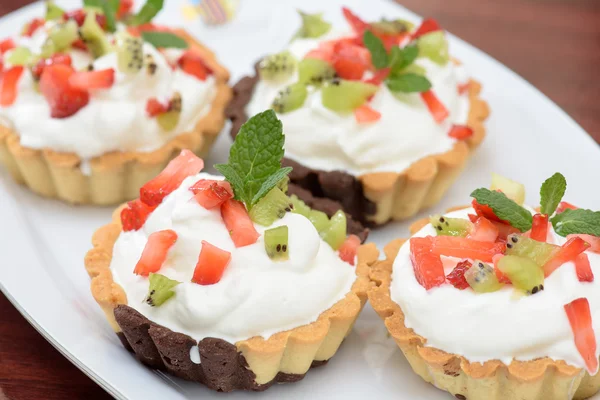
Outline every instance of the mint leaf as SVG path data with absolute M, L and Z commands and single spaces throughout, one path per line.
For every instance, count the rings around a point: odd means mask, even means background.
M 371 54 L 371 58 L 372 62 L 376 69 L 381 69 L 387 67 L 389 63 L 389 59 L 388 54 L 382 41 L 369 30 L 367 28 L 363 35 L 363 40 L 365 47 L 369 50 Z
M 407 67 L 413 63 L 418 56 L 419 51 L 416 45 L 411 45 L 405 47 L 401 49 L 398 47 L 392 47 L 390 59 L 391 74 L 395 74 L 400 72 Z
M 471 194 L 471 197 L 475 198 L 479 204 L 490 206 L 498 218 L 505 221 L 522 232 L 529 230 L 532 226 L 532 215 L 528 210 L 520 206 L 501 192 L 491 190 L 484 188 L 474 190 Z
M 169 32 L 150 31 L 142 32 L 142 38 L 147 42 L 151 44 L 157 48 L 174 48 L 185 49 L 190 45 L 184 39 L 179 36 Z
M 551 215 L 553 214 L 564 195 L 566 190 L 567 184 L 565 177 L 559 173 L 555 173 L 555 174 L 542 183 L 540 191 L 541 200 L 540 202 L 541 208 L 540 210 L 542 214 Z
M 586 234 L 600 237 L 600 211 L 595 212 L 587 209 L 577 209 L 575 210 L 567 209 L 560 213 L 550 219 L 556 233 L 564 237 L 570 234 Z
M 243 202 L 250 197 L 246 191 L 245 183 L 243 179 L 233 167 L 227 164 L 218 164 L 214 166 L 225 178 L 231 185 L 233 190 L 235 199 Z
M 135 26 L 150 22 L 160 11 L 163 7 L 164 0 L 147 0 L 144 5 L 137 14 L 133 16 L 129 22 L 130 25 Z
M 386 81 L 387 86 L 391 91 L 396 92 L 412 93 L 413 92 L 424 92 L 430 89 L 432 86 L 429 80 L 425 77 L 417 74 L 411 73 L 407 73 L 403 74 L 389 77 Z
M 292 171 L 292 167 L 286 167 L 281 169 L 272 175 L 265 181 L 264 181 L 259 190 L 254 196 L 252 200 L 252 204 L 255 204 L 270 191 L 275 187 Z

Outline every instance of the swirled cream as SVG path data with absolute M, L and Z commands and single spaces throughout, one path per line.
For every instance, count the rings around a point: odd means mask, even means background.
M 60 152 L 74 153 L 85 160 L 113 151 L 135 151 L 148 152 L 158 149 L 178 134 L 192 130 L 201 117 L 208 113 L 216 92 L 215 78 L 211 75 L 204 82 L 178 69 L 172 69 L 168 62 L 177 60 L 182 50 L 169 50 L 165 56 L 150 44 L 144 43 L 143 53 L 152 55 L 157 65 L 156 73 L 150 76 L 144 68 L 136 74 L 124 74 L 117 69 L 117 53 L 112 52 L 94 60 L 88 53 L 77 50 L 70 51 L 75 69 L 82 70 L 92 64 L 95 70 L 115 68 L 115 84 L 110 88 L 91 91 L 89 104 L 70 117 L 61 119 L 51 118 L 49 105 L 36 86 L 31 74 L 26 69 L 19 80 L 17 100 L 9 107 L 0 107 L 0 123 L 8 125 L 19 135 L 22 146 L 37 149 L 47 148 Z M 147 100 L 154 97 L 166 103 L 176 91 L 182 95 L 182 110 L 178 126 L 170 132 L 163 131 L 154 118 L 147 116 L 146 107 Z M 37 54 L 46 39 L 53 22 L 48 22 L 43 29 L 38 29 L 32 38 L 22 37 L 15 38 L 16 46 L 25 46 Z M 6 60 L 10 55 L 10 51 L 3 55 Z
M 335 251 L 323 241 L 310 221 L 301 215 L 289 213 L 270 227 L 255 226 L 261 236 L 255 244 L 239 248 L 235 247 L 222 220 L 219 209 L 207 210 L 195 201 L 189 187 L 200 179 L 223 179 L 202 173 L 188 178 L 156 208 L 140 230 L 121 233 L 114 247 L 111 268 L 115 282 L 122 286 L 127 295 L 129 305 L 153 321 L 175 331 L 185 333 L 198 340 L 208 337 L 217 337 L 232 343 L 255 336 L 268 337 L 275 333 L 313 322 L 327 309 L 343 298 L 350 290 L 355 278 L 355 268 L 340 260 Z M 178 237 L 159 273 L 183 283 L 175 287 L 176 295 L 159 307 L 151 307 L 143 301 L 148 291 L 149 279 L 134 274 L 133 270 L 151 233 L 165 229 L 174 229 Z M 197 262 L 203 239 L 233 255 L 221 280 L 217 284 L 205 286 L 190 282 Z M 289 261 L 274 262 L 266 254 L 262 233 L 267 229 L 286 224 L 289 229 Z
M 580 297 L 585 297 L 589 300 L 596 340 L 600 343 L 600 280 L 596 278 L 593 283 L 579 282 L 576 275 L 574 263 L 570 262 L 563 265 L 544 281 L 544 290 L 534 295 L 518 298 L 514 297 L 514 289 L 508 285 L 497 292 L 478 294 L 469 289 L 459 290 L 448 284 L 426 291 L 416 280 L 410 258 L 410 247 L 408 241 L 400 250 L 393 265 L 391 297 L 402 309 L 406 317 L 405 324 L 427 340 L 426 346 L 434 347 L 450 353 L 462 355 L 471 362 L 482 362 L 497 359 L 508 365 L 512 360 L 527 361 L 543 357 L 561 360 L 580 368 L 585 368 L 585 362 L 575 346 L 573 333 L 563 306 Z M 600 277 L 600 254 L 587 251 L 589 260 L 596 277 Z M 435 236 L 435 229 L 430 225 L 426 225 L 414 237 Z M 448 213 L 448 217 L 468 218 L 466 214 L 475 212 L 471 209 Z M 552 230 L 551 234 L 556 244 L 562 245 L 566 240 Z M 446 275 L 455 267 L 456 262 L 446 264 Z
M 447 136 L 453 124 L 467 124 L 470 103 L 467 94 L 459 95 L 457 85 L 469 82 L 464 68 L 449 61 L 444 67 L 424 58 L 419 58 L 414 62 L 425 69 L 427 78 L 431 81 L 433 90 L 451 114 L 441 125 L 436 123 L 419 94 L 402 94 L 400 100 L 383 84 L 371 101 L 370 106 L 381 113 L 381 119 L 373 123 L 358 124 L 353 114 L 335 112 L 323 107 L 320 91 L 309 87 L 309 94 L 302 108 L 291 112 L 278 115 L 285 128 L 286 138 L 286 156 L 310 168 L 328 171 L 343 170 L 356 176 L 373 172 L 401 172 L 414 162 L 429 155 L 444 153 L 453 147 L 455 140 Z M 296 73 L 284 82 L 272 82 L 260 79 L 256 85 L 252 99 L 246 108 L 246 115 L 252 115 L 270 107 L 279 91 L 298 80 Z M 319 42 L 350 36 L 346 33 L 333 32 L 317 39 L 295 39 L 287 49 L 300 61 L 310 50 L 317 48 Z

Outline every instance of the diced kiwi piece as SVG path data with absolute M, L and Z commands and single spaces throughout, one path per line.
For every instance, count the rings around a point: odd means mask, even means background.
M 171 131 L 175 129 L 179 123 L 181 112 L 179 111 L 168 111 L 163 113 L 156 116 L 157 122 L 162 129 L 167 132 Z
M 172 289 L 181 283 L 170 279 L 163 275 L 154 273 L 149 273 L 149 288 L 148 293 L 144 301 L 151 306 L 160 306 L 176 294 Z
M 308 218 L 309 218 L 310 214 L 313 210 L 295 195 L 291 195 L 290 200 L 293 206 L 292 212 L 298 214 L 302 215 Z
M 50 57 L 56 53 L 56 47 L 53 41 L 46 39 L 42 45 L 40 51 L 40 55 L 39 53 L 40 59 L 42 59 L 49 58 Z
M 334 68 L 330 64 L 323 60 L 314 58 L 304 58 L 298 65 L 298 79 L 300 83 L 318 86 L 320 86 L 325 82 L 330 81 L 336 77 L 336 73 Z
M 537 241 L 518 234 L 510 234 L 507 239 L 507 247 L 506 254 L 528 258 L 533 261 L 539 266 L 545 265 L 547 261 L 549 261 L 560 247 L 552 244 Z
M 329 227 L 325 231 L 321 232 L 321 236 L 325 242 L 327 242 L 334 250 L 338 250 L 341 246 L 345 240 L 347 236 L 347 225 L 346 216 L 344 212 L 339 210 L 331 217 Z
M 33 59 L 33 55 L 30 49 L 25 47 L 17 47 L 11 51 L 7 58 L 7 60 L 11 65 L 20 66 L 28 65 Z
M 100 57 L 108 53 L 113 49 L 107 38 L 103 30 L 96 20 L 96 14 L 92 11 L 88 11 L 83 24 L 80 29 L 80 33 L 83 39 L 95 58 Z
M 430 221 L 431 225 L 435 228 L 437 235 L 455 236 L 464 237 L 468 235 L 472 229 L 473 226 L 471 222 L 467 220 L 459 218 L 450 218 L 443 216 L 438 215 L 434 215 L 430 217 Z
M 290 178 L 287 176 L 281 180 L 277 185 L 278 188 L 285 194 L 287 194 Z
M 498 269 L 502 272 L 511 280 L 513 286 L 529 294 L 534 294 L 544 289 L 544 273 L 542 268 L 532 260 L 528 258 L 517 256 L 507 255 L 498 260 Z
M 280 91 L 272 103 L 272 107 L 274 111 L 280 114 L 290 112 L 299 108 L 303 105 L 308 94 L 306 86 L 301 83 L 296 83 L 286 87 Z
M 79 38 L 78 31 L 78 27 L 77 23 L 73 20 L 69 20 L 65 22 L 57 25 L 53 27 L 49 33 L 47 40 L 51 41 L 54 46 L 54 52 L 59 52 L 66 49 L 70 48 L 73 43 Z
M 426 72 L 425 68 L 417 64 L 413 63 L 403 69 L 402 70 L 403 73 L 412 73 L 417 75 L 424 76 L 426 75 Z
M 409 21 L 401 19 L 389 20 L 384 18 L 379 21 L 371 23 L 371 27 L 377 31 L 382 33 L 394 35 L 411 31 L 414 27 L 413 23 Z
M 275 261 L 281 261 L 289 259 L 288 236 L 288 226 L 284 225 L 275 228 L 269 229 L 264 232 L 264 237 L 265 249 L 269 258 Z
M 62 18 L 65 13 L 65 11 L 60 7 L 56 5 L 54 1 L 46 1 L 46 10 L 45 19 L 46 21 L 55 20 Z
M 509 198 L 516 202 L 517 204 L 522 205 L 524 202 L 526 193 L 525 192 L 525 186 L 522 184 L 505 177 L 496 173 L 492 173 L 492 181 L 490 189 L 493 190 L 498 190 L 502 192 Z
M 117 47 L 116 51 L 117 55 L 117 63 L 119 71 L 126 73 L 137 73 L 142 69 L 144 65 L 143 42 L 142 38 L 132 36 L 124 30 L 117 35 Z
M 295 37 L 304 38 L 317 38 L 327 33 L 331 28 L 331 24 L 324 20 L 322 13 L 310 14 L 298 11 L 302 19 L 302 25 L 298 32 L 295 35 Z
M 438 30 L 421 36 L 417 41 L 417 45 L 419 49 L 419 56 L 427 57 L 434 62 L 440 65 L 445 65 L 449 60 L 448 42 L 444 31 Z
M 288 51 L 284 51 L 276 54 L 269 55 L 262 59 L 258 67 L 258 71 L 262 79 L 274 81 L 282 81 L 292 76 L 298 64 L 296 58 Z
M 494 292 L 502 288 L 504 286 L 498 280 L 493 267 L 479 260 L 475 260 L 471 268 L 465 272 L 465 278 L 471 287 L 475 292 L 482 293 Z
M 330 227 L 330 221 L 327 215 L 323 212 L 316 210 L 311 210 L 308 216 L 308 218 L 312 223 L 315 227 L 317 231 L 321 234 Z
M 291 211 L 293 206 L 289 198 L 277 187 L 275 187 L 270 191 L 250 209 L 249 214 L 252 220 L 257 223 L 264 226 L 269 226 L 278 219 L 283 218 L 287 212 Z
M 339 112 L 351 112 L 358 107 L 364 104 L 368 98 L 375 94 L 378 89 L 376 85 L 369 84 L 364 82 L 335 79 L 323 86 L 321 92 L 322 102 L 325 107 L 331 110 Z

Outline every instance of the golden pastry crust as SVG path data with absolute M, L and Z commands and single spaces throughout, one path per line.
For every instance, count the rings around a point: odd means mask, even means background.
M 232 91 L 228 84 L 229 71 L 219 64 L 214 54 L 184 31 L 177 30 L 204 59 L 213 72 L 216 79 L 216 93 L 209 112 L 196 123 L 194 130 L 180 134 L 160 148 L 151 152 L 110 152 L 94 158 L 90 160 L 91 174 L 85 175 L 80 168 L 81 160 L 76 154 L 59 152 L 48 149 L 37 150 L 21 146 L 19 136 L 7 126 L 0 124 L 0 163 L 6 167 L 16 181 L 27 186 L 33 191 L 45 197 L 56 198 L 70 203 L 81 204 L 112 205 L 137 197 L 141 186 L 161 171 L 171 159 L 183 149 L 189 149 L 201 157 L 206 156 L 225 123 L 224 111 L 232 96 Z
M 359 247 L 358 258 L 360 267 L 356 268 L 357 277 L 350 291 L 345 297 L 330 308 L 321 313 L 317 320 L 313 323 L 275 334 L 268 338 L 254 337 L 234 343 L 238 350 L 244 357 L 250 370 L 256 375 L 255 382 L 260 385 L 273 381 L 278 373 L 293 374 L 305 374 L 315 360 L 319 362 L 329 360 L 336 352 L 343 340 L 350 332 L 367 299 L 367 292 L 372 284 L 369 279 L 367 264 L 359 261 L 373 249 L 373 244 Z M 128 304 L 128 299 L 122 287 L 114 282 L 110 268 L 114 245 L 121 232 L 120 212 L 123 206 L 114 211 L 112 222 L 96 231 L 91 239 L 93 247 L 85 256 L 85 267 L 91 279 L 91 290 L 95 299 L 102 309 L 115 332 L 122 331 L 115 319 L 114 308 L 121 304 Z
M 406 357 L 415 373 L 428 382 L 462 399 L 475 400 L 503 400 L 508 399 L 533 400 L 586 399 L 600 391 L 600 373 L 592 377 L 584 370 L 567 364 L 563 361 L 555 361 L 549 358 L 538 359 L 527 362 L 514 361 L 508 366 L 498 360 L 493 360 L 483 363 L 472 363 L 460 355 L 447 353 L 439 349 L 426 346 L 427 339 L 419 335 L 404 325 L 405 316 L 400 306 L 393 301 L 390 296 L 393 263 L 398 251 L 407 239 L 398 239 L 390 243 L 384 248 L 385 260 L 379 260 L 379 252 L 375 249 L 363 255 L 361 268 L 369 267 L 369 277 L 374 284 L 368 292 L 369 302 L 384 322 L 387 329 Z M 410 227 L 412 235 L 426 224 L 428 220 L 419 220 Z

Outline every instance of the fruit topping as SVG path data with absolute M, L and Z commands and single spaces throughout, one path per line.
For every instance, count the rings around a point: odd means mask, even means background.
M 231 253 L 221 249 L 203 240 L 202 242 L 202 246 L 192 279 L 192 282 L 202 285 L 210 285 L 218 283 L 221 279 L 226 268 L 230 262 L 231 258 Z
M 70 55 L 61 53 L 58 53 L 48 58 L 38 61 L 31 69 L 32 76 L 35 81 L 39 81 L 44 70 L 46 66 L 55 65 L 65 65 L 71 67 L 72 65 L 72 60 Z
M 292 76 L 296 69 L 298 63 L 295 57 L 288 51 L 284 51 L 279 53 L 268 55 L 261 60 L 258 66 L 258 71 L 262 79 L 273 81 L 283 81 Z
M 154 98 L 151 98 L 147 101 L 146 106 L 146 112 L 149 117 L 154 117 L 163 113 L 167 112 L 169 107 L 168 104 L 161 103 L 158 99 Z
M 41 18 L 34 18 L 33 20 L 26 24 L 23 28 L 22 35 L 26 37 L 32 37 L 38 29 L 44 26 L 45 24 L 45 20 Z
M 377 86 L 357 81 L 353 81 L 334 79 L 323 86 L 321 93 L 322 103 L 327 108 L 334 111 L 343 112 L 350 112 L 362 105 L 378 90 Z
M 544 281 L 544 273 L 540 266 L 530 259 L 523 257 L 507 255 L 499 259 L 497 264 L 499 270 L 509 278 L 515 288 L 519 289 L 529 294 L 534 294 L 544 289 L 543 285 Z
M 111 68 L 102 70 L 84 71 L 76 72 L 69 77 L 69 84 L 72 88 L 84 90 L 101 89 L 107 89 L 113 86 L 115 78 L 115 71 Z
M 432 252 L 437 255 L 452 257 L 474 259 L 478 259 L 487 262 L 491 262 L 495 254 L 503 253 L 505 247 L 502 243 L 482 242 L 461 237 L 443 236 L 431 237 L 432 245 Z
M 360 80 L 371 64 L 369 51 L 362 47 L 342 40 L 335 44 L 332 64 L 338 76 L 343 79 L 352 80 Z
M 354 110 L 355 121 L 360 124 L 370 123 L 378 121 L 381 117 L 381 113 L 375 110 L 368 105 L 364 104 Z
M 589 260 L 587 253 L 580 253 L 575 260 L 576 273 L 579 281 L 582 282 L 594 282 L 594 276 Z
M 464 237 L 468 235 L 471 231 L 473 226 L 470 222 L 464 219 L 460 218 L 451 218 L 443 216 L 438 215 L 434 215 L 430 217 L 430 222 L 436 231 L 436 235 L 457 236 Z
M 538 213 L 533 216 L 532 228 L 529 237 L 534 240 L 542 242 L 545 242 L 547 238 L 548 228 L 548 215 Z
M 314 14 L 310 14 L 298 11 L 301 17 L 302 21 L 302 25 L 298 32 L 295 35 L 295 37 L 304 38 L 317 38 L 327 33 L 331 28 L 331 24 L 324 20 L 321 13 Z
M 44 67 L 39 86 L 41 92 L 50 106 L 50 114 L 52 118 L 65 118 L 71 116 L 89 103 L 89 93 L 85 90 L 78 89 L 73 87 L 69 84 L 69 79 L 76 73 L 70 66 L 62 64 L 52 64 Z
M 258 240 L 259 234 L 256 230 L 252 221 L 243 203 L 233 199 L 229 199 L 221 205 L 221 214 L 225 224 L 236 247 L 241 247 L 253 244 Z
M 134 5 L 134 1 L 132 0 L 120 0 L 118 9 L 117 10 L 117 19 L 123 19 L 127 14 L 131 13 L 132 10 Z
M 432 253 L 432 237 L 419 238 L 414 237 L 410 239 L 410 256 L 414 271 L 415 277 L 419 284 L 428 290 L 434 287 L 442 285 L 446 279 L 443 264 L 439 255 Z
M 499 231 L 497 227 L 489 220 L 483 217 L 479 217 L 473 226 L 473 228 L 467 237 L 469 239 L 485 242 L 495 242 L 499 235 Z
M 369 29 L 369 24 L 364 21 L 349 9 L 345 7 L 342 8 L 343 15 L 357 36 L 362 37 L 365 30 Z
M 74 21 L 70 20 L 63 23 L 57 25 L 53 27 L 50 31 L 47 40 L 52 44 L 46 43 L 45 46 L 51 46 L 52 50 L 57 53 L 67 49 L 71 47 L 74 42 L 79 39 L 78 28 L 77 24 Z
M 357 250 L 361 243 L 360 239 L 355 235 L 348 236 L 339 249 L 339 256 L 341 260 L 346 262 L 351 265 L 355 265 L 355 261 Z
M 220 206 L 226 201 L 232 198 L 233 194 L 229 183 L 225 181 L 209 180 L 205 179 L 201 179 L 189 188 L 192 193 L 193 193 L 196 200 L 201 206 L 207 209 L 212 209 Z
M 416 39 L 424 35 L 441 30 L 441 28 L 437 22 L 437 21 L 431 18 L 430 18 L 423 20 L 423 21 L 419 27 L 412 35 L 413 39 Z
M 311 222 L 317 231 L 320 233 L 324 232 L 329 226 L 329 219 L 327 215 L 323 212 L 318 210 L 311 210 L 307 217 Z
M 305 58 L 298 63 L 298 82 L 318 86 L 322 85 L 325 82 L 332 80 L 336 75 L 335 69 L 331 65 L 331 64 L 321 59 L 315 58 Z
M 419 50 L 419 55 L 427 58 L 440 65 L 444 65 L 448 63 L 449 59 L 448 42 L 443 31 L 440 30 L 428 33 L 423 35 L 418 38 L 417 43 Z
M 268 193 L 256 204 L 250 209 L 249 214 L 252 221 L 264 226 L 269 226 L 278 219 L 283 218 L 287 212 L 291 211 L 293 206 L 289 198 L 277 187 L 275 187 Z
M 472 267 L 465 272 L 464 276 L 470 287 L 477 293 L 488 293 L 497 291 L 504 286 L 497 279 L 494 269 L 490 265 L 476 259 L 473 263 Z
M 302 215 L 308 218 L 310 214 L 313 210 L 309 207 L 301 200 L 295 195 L 291 195 L 290 200 L 293 206 L 292 211 L 294 213 Z
M 565 263 L 573 261 L 590 246 L 589 244 L 579 237 L 573 237 L 558 249 L 547 262 L 543 264 L 544 273 L 546 277 L 550 276 L 553 272 Z
M 3 72 L 0 76 L 0 106 L 6 107 L 11 106 L 15 102 L 18 93 L 17 86 L 24 69 L 22 66 L 14 66 Z
M 165 197 L 180 186 L 184 179 L 201 171 L 204 166 L 203 160 L 199 158 L 190 150 L 184 149 L 177 157 L 170 161 L 166 168 L 157 176 L 145 184 L 140 190 L 140 199 L 146 204 L 150 206 L 155 206 L 161 203 Z
M 570 235 L 566 235 L 567 239 L 570 239 L 577 236 L 581 238 L 591 246 L 588 250 L 596 253 L 600 253 L 600 237 L 598 236 L 594 236 L 586 234 L 572 234 Z
M 467 139 L 473 135 L 473 130 L 469 126 L 463 125 L 453 125 L 449 133 L 448 132 L 449 137 L 451 137 L 458 140 L 463 140 Z
M 492 181 L 490 189 L 495 191 L 499 191 L 505 194 L 508 198 L 512 200 L 519 205 L 522 205 L 525 199 L 525 188 L 523 184 L 514 181 L 501 175 L 492 172 Z
M 196 52 L 192 50 L 187 50 L 178 61 L 179 67 L 186 73 L 193 76 L 203 81 L 213 72 L 206 64 L 203 58 Z
M 491 221 L 503 222 L 495 215 L 495 214 L 493 210 L 489 206 L 481 204 L 479 204 L 475 198 L 472 202 L 472 206 L 477 216 L 486 218 L 487 219 Z
M 265 250 L 270 259 L 277 261 L 289 260 L 288 233 L 288 226 L 284 225 L 278 227 L 269 229 L 264 232 L 264 238 Z
M 46 11 L 45 18 L 43 18 L 47 21 L 55 20 L 64 18 L 65 12 L 61 7 L 60 7 L 55 4 L 54 1 L 46 1 Z
M 431 90 L 420 93 L 420 94 L 427 107 L 432 115 L 434 119 L 438 124 L 442 122 L 450 115 L 448 110 L 441 101 L 440 101 L 432 90 Z
M 308 92 L 305 84 L 301 83 L 296 83 L 288 86 L 279 92 L 273 101 L 271 108 L 278 113 L 285 113 L 293 111 L 302 107 L 308 95 Z
M 384 68 L 375 72 L 372 77 L 366 80 L 365 82 L 370 84 L 379 85 L 383 83 L 388 77 L 392 69 L 388 68 Z
M 332 249 L 337 250 L 340 248 L 346 239 L 347 225 L 346 216 L 344 212 L 339 209 L 331 218 L 329 221 L 329 226 L 324 230 L 319 232 L 323 240 L 330 245 Z
M 4 55 L 7 51 L 14 49 L 16 46 L 15 42 L 10 38 L 0 41 L 0 55 Z
M 392 20 L 388 20 L 384 18 L 379 21 L 374 22 L 370 23 L 370 26 L 373 31 L 380 33 L 392 35 L 404 33 L 408 32 L 414 28 L 414 24 L 412 22 L 400 19 Z
M 576 347 L 583 358 L 586 364 L 587 369 L 590 375 L 596 375 L 598 368 L 598 362 L 596 337 L 592 323 L 592 316 L 588 299 L 584 298 L 579 298 L 564 306 L 571 327 L 574 334 Z
M 551 259 L 558 250 L 560 246 L 534 240 L 518 234 L 510 234 L 507 239 L 507 247 L 506 254 L 529 258 L 530 260 L 534 261 L 537 265 L 542 266 Z
M 175 92 L 172 97 L 169 101 L 166 111 L 157 115 L 156 118 L 158 125 L 164 130 L 168 132 L 174 130 L 178 126 L 181 114 L 182 108 L 182 98 L 180 92 Z
M 497 278 L 500 283 L 508 284 L 512 283 L 508 276 L 501 271 L 498 266 L 500 259 L 501 259 L 506 255 L 500 254 L 496 254 L 493 258 L 493 262 L 495 273 Z
M 11 51 L 8 57 L 6 58 L 7 62 L 13 66 L 24 66 L 29 64 L 33 57 L 31 50 L 25 47 L 17 47 Z
M 561 201 L 558 206 L 556 210 L 556 214 L 559 214 L 563 212 L 567 209 L 575 210 L 579 208 L 578 207 L 572 204 L 565 201 Z
M 161 305 L 175 295 L 175 291 L 173 290 L 180 282 L 170 279 L 163 275 L 154 273 L 149 273 L 149 286 L 148 293 L 144 301 L 149 305 L 153 307 Z
M 123 231 L 127 231 L 138 230 L 143 226 L 148 217 L 152 212 L 156 208 L 144 204 L 141 200 L 137 199 L 127 203 L 127 207 L 123 208 L 120 215 L 121 219 L 122 227 Z
M 470 287 L 470 286 L 466 279 L 464 275 L 465 275 L 466 271 L 470 269 L 473 263 L 467 260 L 463 260 L 457 264 L 455 268 L 451 271 L 452 272 L 445 277 L 456 289 L 463 290 Z
M 171 230 L 162 230 L 150 234 L 141 256 L 133 272 L 138 275 L 146 276 L 150 273 L 154 273 L 160 270 L 167 257 L 168 251 L 175 243 L 178 237 L 175 231 Z
M 117 63 L 119 71 L 129 74 L 136 73 L 142 69 L 144 65 L 143 40 L 139 37 L 135 37 L 129 34 L 125 30 L 117 35 L 116 49 L 117 59 Z
M 79 32 L 82 38 L 94 57 L 97 58 L 102 56 L 110 52 L 112 48 L 102 28 L 98 22 L 95 13 L 90 11 L 85 17 L 84 21 L 79 30 Z

